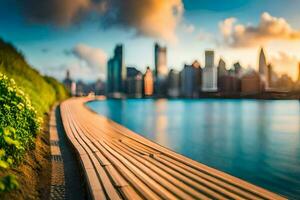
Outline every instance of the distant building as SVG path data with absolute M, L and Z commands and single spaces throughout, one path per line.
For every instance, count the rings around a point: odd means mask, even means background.
M 228 75 L 228 72 L 226 68 L 226 64 L 224 60 L 222 58 L 219 60 L 218 69 L 218 82 L 217 80 L 218 91 L 223 92 L 225 92 L 230 91 L 231 85 L 231 79 Z
M 201 91 L 202 83 L 202 69 L 200 64 L 196 59 L 192 64 L 193 68 L 194 67 L 196 75 L 195 73 L 195 81 L 194 79 L 195 85 L 195 92 L 197 92 L 197 94 Z
M 171 69 L 168 76 L 168 96 L 172 98 L 175 98 L 179 96 L 180 94 L 180 73 L 173 69 Z
M 298 82 L 300 82 L 300 61 L 298 64 Z
M 77 80 L 76 87 L 76 95 L 79 96 L 84 96 L 89 92 L 91 92 L 87 90 L 89 90 L 87 87 L 87 86 L 83 81 L 79 80 L 78 82 Z
M 147 69 L 144 75 L 144 95 L 147 97 L 152 96 L 154 91 L 154 78 L 151 70 L 150 67 L 147 67 Z
M 167 59 L 167 49 L 166 47 L 162 47 L 157 43 L 155 43 L 154 53 L 155 57 L 155 77 L 158 78 L 166 78 L 168 74 Z
M 104 95 L 105 91 L 105 83 L 100 79 L 98 79 L 94 84 L 93 82 L 94 93 L 97 95 Z
M 262 88 L 262 84 L 260 79 L 260 75 L 256 72 L 253 70 L 245 74 L 241 79 L 241 93 L 244 94 L 249 95 L 258 94 L 261 92 Z
M 205 92 L 216 92 L 217 90 L 217 69 L 214 64 L 214 51 L 206 51 L 205 54 L 205 66 L 203 70 L 202 71 L 202 91 Z
M 298 64 L 298 78 L 295 85 L 295 89 L 296 91 L 300 91 L 300 61 Z
M 266 81 L 266 85 L 270 88 L 272 88 L 274 84 L 273 83 L 273 68 L 271 64 L 270 63 L 267 67 L 267 72 Z
M 155 69 L 155 87 L 154 91 L 157 97 L 158 96 L 165 96 L 167 92 L 167 78 L 168 74 L 167 59 L 167 48 L 165 47 L 160 46 L 158 43 L 155 43 L 154 51 Z
M 266 57 L 264 51 L 264 50 L 265 49 L 261 48 L 259 56 L 259 69 L 260 81 L 261 79 L 263 86 L 264 84 L 264 88 L 268 88 L 267 81 L 268 71 Z
M 121 45 L 117 45 L 114 51 L 114 56 L 110 59 L 109 60 L 107 64 L 107 90 L 108 96 L 111 96 L 116 97 L 121 96 L 124 92 L 124 88 L 126 76 L 126 72 L 124 63 L 123 54 L 123 46 Z
M 284 74 L 277 80 L 276 84 L 276 88 L 280 91 L 288 92 L 293 90 L 294 84 L 293 79 L 292 81 L 291 77 L 286 74 Z
M 75 96 L 76 94 L 76 83 L 71 79 L 70 72 L 68 69 L 66 72 L 66 76 L 64 80 L 63 79 L 63 83 L 72 96 Z
M 77 87 L 76 86 L 76 82 L 74 81 L 72 81 L 71 86 L 71 94 L 72 96 L 76 96 Z
M 191 65 L 185 65 L 182 71 L 181 72 L 181 95 L 184 97 L 190 98 L 197 97 L 199 93 L 199 79 L 201 76 L 201 70 L 200 65 L 196 65 L 195 62 Z
M 142 73 L 135 68 L 133 67 L 127 67 L 127 72 L 126 84 L 126 94 L 128 97 L 141 98 L 143 93 L 143 78 Z
M 239 78 L 243 75 L 243 69 L 240 63 L 238 62 L 237 62 L 233 64 L 235 76 Z
M 231 94 L 235 94 L 240 92 L 241 85 L 240 80 L 237 76 L 232 74 L 227 74 L 229 75 L 225 75 L 218 78 L 218 91 L 222 93 Z
M 222 58 L 219 60 L 218 69 L 218 77 L 226 76 L 228 73 L 226 68 L 226 64 L 224 60 Z

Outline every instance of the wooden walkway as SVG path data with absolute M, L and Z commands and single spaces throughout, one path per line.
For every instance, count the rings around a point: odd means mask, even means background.
M 150 141 L 120 125 L 112 121 L 89 110 L 84 103 L 92 99 L 86 98 L 73 98 L 66 101 L 61 104 L 61 113 L 64 127 L 67 135 L 77 152 L 84 170 L 89 191 L 92 199 L 132 199 L 136 200 L 141 199 L 222 199 L 285 199 L 280 196 L 227 174 L 192 160 Z

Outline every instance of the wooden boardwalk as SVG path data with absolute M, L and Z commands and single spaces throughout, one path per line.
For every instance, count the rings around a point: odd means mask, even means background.
M 86 98 L 73 98 L 66 101 L 61 104 L 61 113 L 64 127 L 67 135 L 77 152 L 85 173 L 88 188 L 91 198 L 96 199 L 132 199 L 136 200 L 141 199 L 222 199 L 285 199 L 280 196 L 227 174 L 187 158 L 155 143 L 150 141 L 120 125 L 112 121 L 89 110 L 84 103 L 92 99 Z

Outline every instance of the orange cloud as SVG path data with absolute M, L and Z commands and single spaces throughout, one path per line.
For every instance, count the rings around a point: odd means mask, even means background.
M 110 4 L 109 2 L 107 7 L 113 10 L 108 10 L 107 21 L 109 25 L 118 25 L 125 28 L 135 28 L 137 35 L 144 35 L 157 38 L 161 38 L 168 41 L 176 41 L 175 29 L 177 25 L 180 21 L 183 13 L 183 4 L 181 0 L 125 0 L 112 0 Z M 110 15 L 110 11 L 113 11 Z
M 235 47 L 251 47 L 261 45 L 265 45 L 271 41 L 278 40 L 300 40 L 300 31 L 293 29 L 284 18 L 279 18 L 271 16 L 269 13 L 266 12 L 261 15 L 260 23 L 257 26 L 249 25 L 236 24 L 237 20 L 236 18 L 230 18 L 226 19 L 222 22 L 219 25 L 220 30 L 223 37 L 223 43 L 228 46 Z
M 100 0 L 25 0 L 23 1 L 18 1 L 23 9 L 24 13 L 30 21 L 36 23 L 49 24 L 61 26 L 67 26 L 79 21 L 92 14 L 98 16 L 99 20 L 103 25 L 104 28 L 116 27 L 126 29 L 134 29 L 137 35 L 141 35 L 163 39 L 167 41 L 176 41 L 176 37 L 175 30 L 182 17 L 184 9 L 182 0 Z

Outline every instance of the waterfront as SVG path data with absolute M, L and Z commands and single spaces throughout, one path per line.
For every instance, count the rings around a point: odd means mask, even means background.
M 151 140 L 193 159 L 263 187 L 291 198 L 299 197 L 300 193 L 300 108 L 298 101 L 267 101 L 245 100 L 215 100 L 211 99 L 201 100 L 152 100 L 114 100 L 100 101 L 88 103 L 89 107 Z

